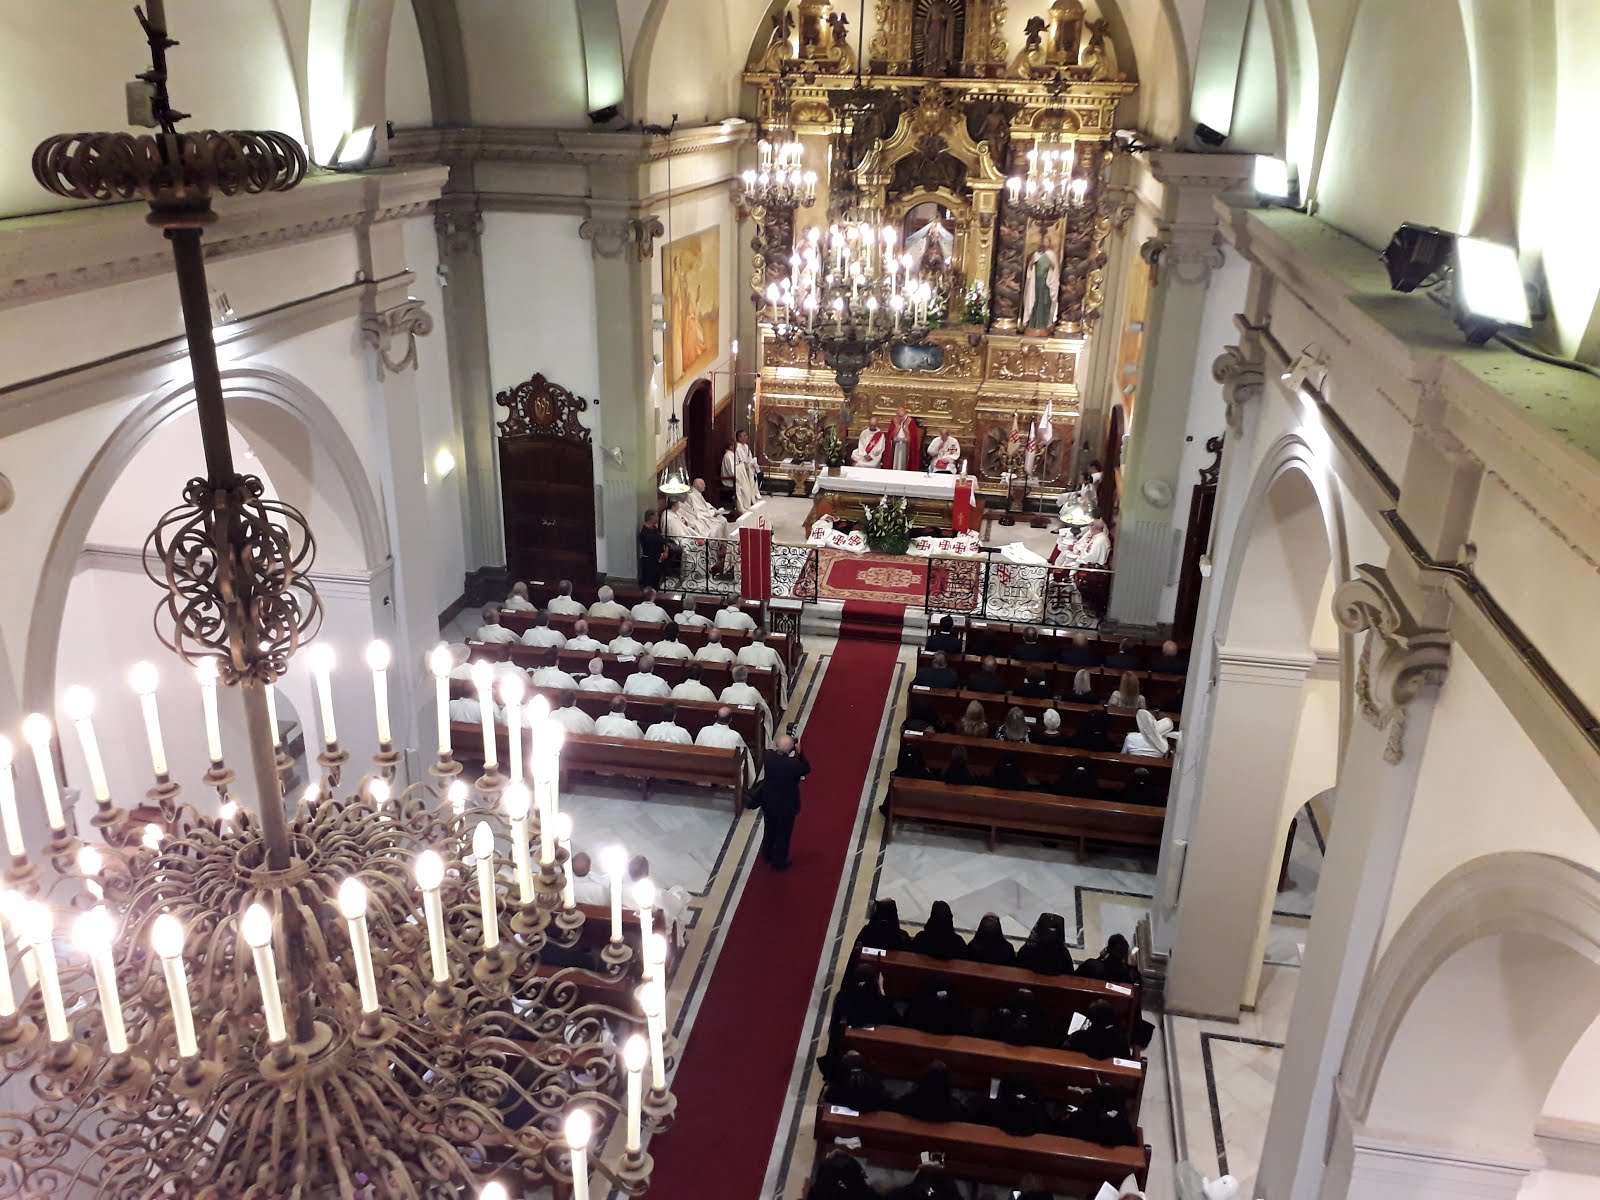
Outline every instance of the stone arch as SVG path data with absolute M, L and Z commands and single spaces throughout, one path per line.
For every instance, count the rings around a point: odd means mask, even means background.
M 143 444 L 161 427 L 194 408 L 193 380 L 168 385 L 147 397 L 124 419 L 97 452 L 73 490 L 51 540 L 33 605 L 23 667 L 23 702 L 30 710 L 49 711 L 53 708 L 56 660 L 63 613 L 76 562 L 95 518 L 115 482 Z M 293 461 L 284 442 L 283 430 L 262 419 L 265 413 L 289 415 L 328 458 L 343 489 L 350 523 L 346 561 L 338 565 L 371 573 L 382 570 L 390 557 L 390 539 L 382 509 L 371 487 L 360 453 L 331 409 L 304 384 L 283 372 L 256 365 L 223 370 L 222 382 L 230 403 L 229 417 L 263 457 L 285 465 Z M 268 460 L 268 473 L 278 480 L 287 474 Z M 307 481 L 315 491 L 319 481 Z

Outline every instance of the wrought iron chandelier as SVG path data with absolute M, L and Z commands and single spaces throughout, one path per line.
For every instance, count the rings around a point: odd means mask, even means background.
M 735 202 L 770 211 L 811 207 L 816 200 L 818 178 L 816 172 L 804 168 L 804 148 L 799 138 L 783 129 L 758 143 L 759 167 L 744 170 L 738 182 Z
M 1088 202 L 1089 179 L 1074 175 L 1075 151 L 1071 143 L 1059 145 L 1037 146 L 1029 150 L 1026 157 L 1028 166 L 1026 174 L 1010 176 L 1006 182 L 1008 201 L 1029 217 L 1047 223 L 1059 220 L 1086 206 Z
M 208 306 L 199 230 L 212 219 L 211 196 L 289 190 L 308 166 L 298 143 L 276 132 L 177 132 L 165 82 L 168 38 L 160 0 L 139 14 L 153 57 L 144 81 L 157 134 L 67 134 L 49 139 L 34 153 L 35 176 L 55 194 L 80 199 L 144 199 L 173 246 L 207 468 L 146 542 L 146 568 L 165 589 L 156 632 L 199 675 L 211 767 L 199 782 L 221 802 L 213 816 L 188 803 L 168 768 L 152 664 L 134 670 L 155 779 L 144 798 L 161 820 L 140 830 L 111 794 L 93 726 L 93 696 L 74 688 L 62 702 L 81 742 L 96 808 L 85 838 L 62 800 L 49 718 L 37 713 L 22 723 L 52 834 L 39 854 L 22 840 L 10 741 L 0 738 L 0 822 L 10 855 L 0 906 L 0 1057 L 9 1111 L 0 1112 L 0 1193 L 6 1196 L 404 1198 L 508 1197 L 554 1183 L 586 1200 L 591 1168 L 629 1195 L 647 1188 L 652 1165 L 642 1137 L 671 1123 L 662 938 L 645 929 L 639 956 L 623 938 L 621 872 L 613 872 L 609 932 L 592 973 L 549 962 L 586 932 L 566 865 L 571 824 L 558 799 L 559 728 L 534 706 L 524 712 L 520 680 L 503 683 L 509 737 L 502 767 L 487 665 L 479 672 L 486 771 L 469 787 L 450 747 L 447 647 L 434 650 L 440 750 L 426 780 L 405 786 L 388 722 L 387 647 L 369 650 L 379 742 L 369 773 L 341 799 L 336 794 L 351 755 L 338 743 L 326 646 L 307 654 L 322 715 L 321 776 L 290 813 L 281 788 L 291 766 L 281 744 L 272 687 L 320 624 L 321 604 L 307 576 L 315 545 L 299 512 L 263 498 L 262 480 L 233 470 Z M 255 797 L 236 797 L 217 722 L 217 685 L 241 689 Z M 73 950 L 57 944 L 70 921 Z

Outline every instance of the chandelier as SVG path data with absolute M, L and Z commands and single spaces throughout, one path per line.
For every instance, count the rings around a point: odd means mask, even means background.
M 609 937 L 595 947 L 596 972 L 565 965 L 586 935 L 567 864 L 571 832 L 557 789 L 562 734 L 518 678 L 502 683 L 508 750 L 501 763 L 487 663 L 479 673 L 486 770 L 469 787 L 452 752 L 447 705 L 451 651 L 435 649 L 439 747 L 427 779 L 406 785 L 389 723 L 386 645 L 368 649 L 379 744 L 365 777 L 339 795 L 351 754 L 338 743 L 327 645 L 306 654 L 321 715 L 320 775 L 290 813 L 282 792 L 291 768 L 277 719 L 274 684 L 320 624 L 321 604 L 307 577 L 315 544 L 296 510 L 264 498 L 262 480 L 234 472 L 212 334 L 199 230 L 212 219 L 211 196 L 289 190 L 308 166 L 298 143 L 276 132 L 178 133 L 166 86 L 167 31 L 160 0 L 141 13 L 153 68 L 140 76 L 158 134 L 61 134 L 35 151 L 34 174 L 54 194 L 82 199 L 144 199 L 173 247 L 207 469 L 146 541 L 146 569 L 164 589 L 156 633 L 198 676 L 210 766 L 199 783 L 218 798 L 214 816 L 187 802 L 168 765 L 155 666 L 140 663 L 133 675 L 154 779 L 141 801 L 160 818 L 141 827 L 112 797 L 94 728 L 94 697 L 75 687 L 62 700 L 82 750 L 95 809 L 85 837 L 62 799 L 50 719 L 35 713 L 22 726 L 51 834 L 41 849 L 22 838 L 11 741 L 0 737 L 0 824 L 10 857 L 0 896 L 0 1047 L 10 1111 L 0 1111 L 0 1196 L 220 1198 L 503 1197 L 554 1184 L 586 1200 L 591 1169 L 631 1196 L 647 1189 L 652 1166 L 642 1138 L 669 1125 L 676 1105 L 666 1086 L 664 938 L 645 927 L 638 956 L 623 936 L 621 869 L 612 869 Z M 238 686 L 245 708 L 254 796 L 236 796 L 217 718 L 217 687 Z M 642 925 L 653 897 L 639 889 Z
M 1027 173 L 1009 177 L 1006 182 L 1008 201 L 1030 218 L 1049 223 L 1061 219 L 1086 205 L 1089 182 L 1086 178 L 1073 176 L 1075 152 L 1071 143 L 1059 146 L 1035 147 L 1027 151 Z
M 799 138 L 785 131 L 778 131 L 771 139 L 758 142 L 758 168 L 746 169 L 739 179 L 736 200 L 748 206 L 770 210 L 791 210 L 814 205 L 816 198 L 818 178 L 816 172 L 803 169 L 804 150 Z

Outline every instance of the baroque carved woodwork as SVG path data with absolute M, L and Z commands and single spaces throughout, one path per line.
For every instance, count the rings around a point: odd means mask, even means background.
M 495 404 L 508 410 L 508 416 L 498 423 L 502 437 L 541 437 L 589 445 L 592 433 L 580 423 L 578 414 L 588 409 L 589 401 L 550 381 L 543 374 L 535 374 L 530 379 L 496 394 Z

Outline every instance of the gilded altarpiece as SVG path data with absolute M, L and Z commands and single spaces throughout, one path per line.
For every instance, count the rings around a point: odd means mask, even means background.
M 854 72 L 857 51 L 847 17 L 814 0 L 801 0 L 773 18 L 771 36 L 745 77 L 756 90 L 763 125 L 788 127 L 803 141 L 809 162 L 840 168 L 840 145 L 854 146 L 859 202 L 875 221 L 896 226 L 908 241 L 922 234 L 943 269 L 947 315 L 926 346 L 877 353 L 846 413 L 832 372 L 802 344 L 788 345 L 763 337 L 757 447 L 768 474 L 810 477 L 827 428 L 839 429 L 850 442 L 872 414 L 886 420 L 900 406 L 918 419 L 926 439 L 942 429 L 955 433 L 984 492 L 998 495 L 1003 471 L 1020 470 L 1021 440 L 1049 408 L 1053 435 L 1036 458 L 1034 475 L 1042 492 L 1068 487 L 1079 407 L 1077 363 L 1104 306 L 1106 243 L 1114 230 L 1105 195 L 1116 106 L 1136 89 L 1115 70 L 1104 24 L 1086 22 L 1078 0 L 1030 4 L 1024 44 L 1013 51 L 1002 36 L 1007 0 L 875 0 L 875 26 L 859 87 Z M 1083 180 L 1084 203 L 1062 220 L 1030 219 L 1009 202 L 1005 178 L 1025 169 L 1030 148 L 1072 148 L 1072 178 Z M 751 298 L 787 269 L 788 256 L 812 226 L 825 227 L 840 214 L 825 180 L 818 203 L 788 221 L 764 223 Z M 973 282 L 983 284 L 986 319 L 975 321 L 964 300 Z

